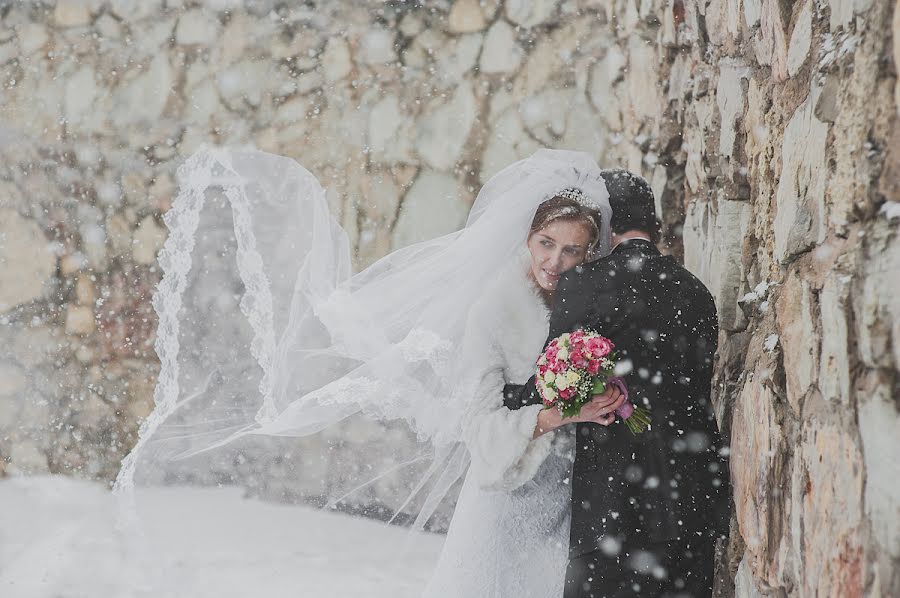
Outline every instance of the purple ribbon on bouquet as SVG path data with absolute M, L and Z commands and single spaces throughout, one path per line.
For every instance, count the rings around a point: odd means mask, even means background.
M 625 402 L 615 410 L 615 413 L 620 416 L 623 420 L 627 420 L 634 412 L 635 408 L 629 399 L 629 394 L 627 386 L 623 378 L 619 377 L 613 377 L 608 380 L 607 384 L 616 386 L 625 397 Z

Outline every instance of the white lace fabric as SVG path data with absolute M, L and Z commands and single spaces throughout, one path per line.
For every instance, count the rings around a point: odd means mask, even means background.
M 536 207 L 562 189 L 578 188 L 602 209 L 601 250 L 609 250 L 609 199 L 596 162 L 584 153 L 543 150 L 498 172 L 481 190 L 463 230 L 395 251 L 361 272 L 352 275 L 350 240 L 330 213 L 324 189 L 312 175 L 293 160 L 250 149 L 202 149 L 179 169 L 179 194 L 164 220 L 170 232 L 159 259 L 164 275 L 152 302 L 160 318 L 156 346 L 161 365 L 153 412 L 141 426 L 140 440 L 123 463 L 115 488 L 125 496 L 137 485 L 237 483 L 268 493 L 294 483 L 290 476 L 321 477 L 319 485 L 306 481 L 327 496 L 369 492 L 361 503 L 375 497 L 422 528 L 472 464 L 466 487 L 510 497 L 520 496 L 551 462 L 566 459 L 551 450 L 552 437 L 530 441 L 538 409 L 530 407 L 514 413 L 502 408 L 500 388 L 505 381 L 524 382 L 530 375 L 547 327 L 543 305 L 521 280 L 500 290 L 521 294 L 522 310 L 500 310 L 486 301 L 486 283 L 520 262 Z M 419 454 L 392 454 L 386 438 L 371 438 L 371 450 L 360 451 L 352 469 L 359 486 L 329 482 L 334 473 L 307 454 L 293 470 L 285 464 L 298 453 L 297 437 L 324 434 L 360 415 L 401 425 L 417 439 Z M 528 343 L 518 343 L 496 333 L 500 330 L 534 335 Z M 362 484 L 383 472 L 393 472 L 388 480 Z

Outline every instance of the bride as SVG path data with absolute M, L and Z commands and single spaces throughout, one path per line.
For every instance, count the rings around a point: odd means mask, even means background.
M 484 290 L 484 295 L 472 306 L 460 358 L 479 372 L 478 390 L 474 391 L 463 434 L 471 463 L 439 562 L 425 594 L 436 598 L 488 596 L 554 597 L 562 596 L 569 543 L 570 497 L 569 483 L 574 447 L 574 427 L 564 425 L 577 422 L 611 423 L 620 393 L 613 389 L 589 403 L 577 418 L 563 419 L 557 410 L 532 405 L 513 411 L 503 406 L 502 389 L 505 383 L 524 383 L 533 373 L 536 360 L 547 337 L 549 310 L 560 275 L 601 251 L 602 218 L 596 201 L 577 188 L 568 188 L 539 205 L 528 233 L 524 263 L 516 261 Z
M 241 482 L 282 470 L 286 452 L 278 437 L 304 437 L 323 431 L 356 414 L 385 421 L 401 421 L 415 434 L 425 453 L 400 457 L 398 466 L 375 477 L 392 475 L 415 462 L 412 489 L 394 511 L 413 517 L 420 529 L 441 509 L 455 484 L 464 478 L 440 559 L 425 592 L 427 596 L 561 596 L 567 560 L 570 505 L 569 481 L 576 420 L 607 425 L 623 399 L 614 387 L 585 406 L 577 420 L 536 405 L 512 411 L 503 406 L 502 386 L 528 380 L 547 336 L 549 311 L 562 272 L 609 252 L 611 210 L 600 170 L 587 154 L 544 149 L 496 174 L 482 187 L 463 230 L 396 251 L 356 275 L 350 275 L 350 245 L 345 233 L 330 215 L 326 193 L 311 174 L 289 159 L 252 150 L 201 150 L 180 169 L 181 192 L 165 219 L 171 232 L 159 259 L 165 274 L 153 301 L 160 320 L 156 347 L 162 366 L 155 392 L 156 409 L 142 425 L 138 444 L 124 461 L 115 490 L 126 498 L 136 484 Z M 238 305 L 209 272 L 235 260 L 242 294 Z M 230 206 L 230 223 L 206 217 L 210 205 Z M 203 253 L 203 264 L 193 263 L 200 244 L 216 249 L 231 242 L 235 250 Z M 371 464 L 355 463 L 358 471 L 376 470 Z M 333 508 L 349 493 L 326 503 Z

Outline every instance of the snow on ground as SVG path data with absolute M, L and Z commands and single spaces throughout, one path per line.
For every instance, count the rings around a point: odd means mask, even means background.
M 240 489 L 173 488 L 145 490 L 138 496 L 144 537 L 116 530 L 117 502 L 101 485 L 60 477 L 43 477 L 0 480 L 0 595 L 4 598 L 120 598 L 170 597 L 203 598 L 252 597 L 340 598 L 344 597 L 397 598 L 419 596 L 442 544 L 442 536 L 423 534 L 414 536 L 403 529 L 360 518 L 303 507 L 280 505 L 242 498 Z M 412 538 L 413 548 L 404 552 Z

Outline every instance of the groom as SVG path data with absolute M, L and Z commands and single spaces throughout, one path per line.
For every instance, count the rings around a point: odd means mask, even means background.
M 609 256 L 567 272 L 558 283 L 548 340 L 578 328 L 591 328 L 613 340 L 633 403 L 651 408 L 652 428 L 636 437 L 619 421 L 607 427 L 591 423 L 578 423 L 572 487 L 572 515 L 569 562 L 564 597 L 594 598 L 711 596 L 716 539 L 728 533 L 730 490 L 727 449 L 719 433 L 710 398 L 712 370 L 718 330 L 715 306 L 706 287 L 671 257 L 662 255 L 656 247 L 659 231 L 653 194 L 645 179 L 620 169 L 603 171 L 612 207 L 613 250 Z M 524 386 L 506 386 L 506 404 L 511 409 L 540 402 L 532 379 Z

